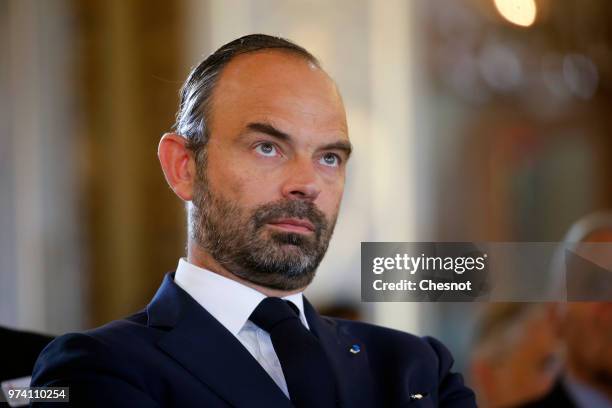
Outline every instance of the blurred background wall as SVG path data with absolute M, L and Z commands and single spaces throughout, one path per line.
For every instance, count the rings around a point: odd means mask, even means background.
M 178 90 L 191 68 L 220 45 L 245 33 L 260 32 L 288 37 L 312 51 L 338 83 L 346 102 L 351 137 L 356 150 L 349 172 L 341 216 L 332 245 L 307 295 L 321 308 L 348 310 L 351 315 L 382 324 L 442 338 L 455 353 L 460 368 L 464 366 L 478 304 L 360 303 L 359 258 L 361 241 L 559 241 L 567 227 L 584 213 L 612 206 L 611 159 L 612 4 L 608 1 L 394 0 L 281 1 L 277 0 L 86 1 L 68 0 L 0 0 L 0 324 L 53 333 L 92 327 L 143 308 L 156 290 L 165 272 L 173 270 L 185 246 L 184 210 L 163 180 L 156 156 L 157 141 L 172 125 L 178 102 Z

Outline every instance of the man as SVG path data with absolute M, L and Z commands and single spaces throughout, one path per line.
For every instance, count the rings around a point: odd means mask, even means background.
M 597 302 L 591 301 L 568 302 L 562 324 L 566 351 L 565 371 L 552 388 L 544 397 L 524 405 L 525 408 L 554 407 L 598 408 L 612 408 L 612 302 L 608 301 Z M 601 268 L 606 272 L 612 269 L 612 227 L 612 212 L 600 212 L 587 215 L 578 221 L 571 227 L 564 240 L 565 244 L 572 244 L 574 251 Z M 581 284 L 570 277 L 567 292 L 571 297 L 572 287 Z M 593 287 L 586 284 L 586 293 L 593 293 Z M 578 273 L 589 273 L 585 268 L 579 268 Z M 601 280 L 594 285 L 602 286 L 606 283 Z M 609 291 L 606 298 L 610 299 Z M 580 291 L 585 291 L 583 286 Z
M 188 206 L 189 231 L 187 259 L 180 259 L 176 273 L 167 274 L 161 287 L 146 309 L 132 316 L 84 333 L 65 335 L 50 345 L 37 361 L 32 384 L 36 386 L 70 386 L 70 400 L 88 406 L 325 407 L 448 406 L 474 406 L 474 394 L 464 386 L 460 375 L 451 373 L 452 357 L 438 341 L 361 323 L 321 318 L 301 294 L 312 280 L 331 238 L 343 193 L 346 163 L 351 151 L 343 103 L 335 85 L 313 56 L 301 47 L 280 38 L 252 34 L 226 44 L 195 68 L 183 88 L 175 133 L 163 135 L 158 152 L 163 172 L 170 187 Z

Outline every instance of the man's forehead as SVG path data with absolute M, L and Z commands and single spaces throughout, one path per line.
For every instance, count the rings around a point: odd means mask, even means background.
M 254 94 L 263 99 L 265 92 L 271 92 L 275 94 L 293 94 L 304 97 L 313 96 L 318 96 L 320 100 L 335 103 L 341 103 L 341 99 L 335 84 L 324 71 L 303 57 L 292 52 L 275 50 L 264 50 L 237 56 L 223 69 L 217 82 L 213 97 L 226 96 L 245 97 L 250 94 Z
M 235 57 L 223 68 L 218 83 L 225 82 L 225 83 L 234 84 L 242 82 L 247 82 L 251 83 L 260 82 L 266 83 L 271 81 L 282 82 L 293 79 L 293 75 L 296 73 L 303 75 L 305 80 L 312 80 L 316 79 L 329 85 L 333 85 L 333 82 L 319 66 L 302 55 L 290 50 L 276 49 L 265 49 L 239 55 Z
M 313 126 L 325 128 L 347 134 L 345 111 L 341 97 L 333 81 L 324 71 L 303 57 L 289 51 L 265 50 L 238 56 L 227 65 L 222 72 L 214 90 L 212 100 L 212 121 L 227 119 L 230 114 L 233 120 L 240 118 L 239 122 L 247 121 L 247 117 L 276 117 L 280 121 L 298 119 L 302 122 L 310 118 Z

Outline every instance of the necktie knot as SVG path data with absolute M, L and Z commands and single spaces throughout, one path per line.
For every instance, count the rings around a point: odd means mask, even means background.
M 268 297 L 263 299 L 252 313 L 250 317 L 250 320 L 265 331 L 269 332 L 280 323 L 289 319 L 299 319 L 299 309 L 292 303 L 276 297 Z
M 324 350 L 318 339 L 303 325 L 299 318 L 299 309 L 292 303 L 276 297 L 268 297 L 261 301 L 250 316 L 252 322 L 269 333 L 275 351 L 279 359 L 287 385 L 292 404 L 297 408 L 336 408 L 336 395 L 335 374 Z

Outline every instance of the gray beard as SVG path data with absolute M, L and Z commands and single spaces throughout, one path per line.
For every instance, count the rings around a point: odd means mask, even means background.
M 305 287 L 313 280 L 318 266 L 326 253 L 335 225 L 337 216 L 329 223 L 325 216 L 312 202 L 297 199 L 289 200 L 280 200 L 264 204 L 249 213 L 232 201 L 223 199 L 220 195 L 211 191 L 205 177 L 199 175 L 194 190 L 194 196 L 190 213 L 190 238 L 207 252 L 221 265 L 233 274 L 252 283 L 273 289 L 284 290 L 293 290 Z M 281 218 L 299 218 L 309 220 L 314 225 L 314 232 L 308 235 L 288 232 L 273 231 L 266 227 L 267 223 Z

